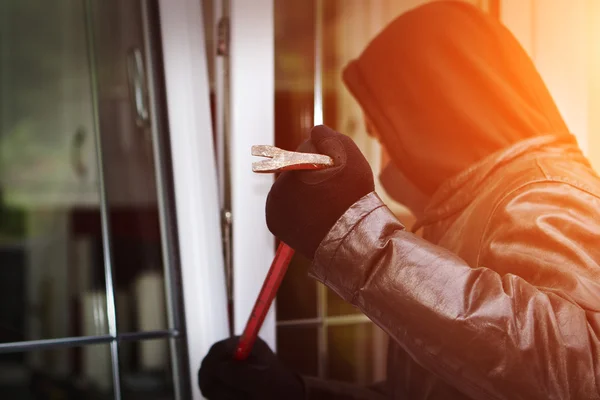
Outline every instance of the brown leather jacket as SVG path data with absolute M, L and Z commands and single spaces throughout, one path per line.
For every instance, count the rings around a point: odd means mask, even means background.
M 563 399 L 600 400 L 600 180 L 575 145 L 566 138 L 543 136 L 521 142 L 486 158 L 446 183 L 437 191 L 420 222 L 426 241 L 407 231 L 373 192 L 353 205 L 336 224 L 321 244 L 312 265 L 311 274 L 358 308 L 391 336 L 387 380 L 383 393 L 307 379 L 308 399 L 336 399 L 385 398 L 418 400 L 489 399 L 532 400 Z

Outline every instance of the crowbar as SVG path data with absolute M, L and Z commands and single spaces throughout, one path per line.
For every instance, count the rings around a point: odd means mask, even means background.
M 278 247 L 274 258 L 253 308 L 234 354 L 235 360 L 244 360 L 249 356 L 268 311 L 275 297 L 294 254 L 294 249 L 281 241 Z M 333 159 L 325 155 L 285 151 L 272 146 L 261 145 L 252 147 L 252 155 L 268 157 L 272 159 L 253 163 L 253 171 L 261 173 L 306 169 L 311 170 L 328 168 L 334 165 Z
M 260 173 L 270 173 L 291 170 L 312 170 L 325 168 L 333 166 L 334 163 L 331 157 L 325 155 L 310 153 L 304 153 L 287 151 L 273 146 L 265 145 L 254 145 L 251 150 L 253 156 L 266 157 L 270 159 L 252 163 L 253 172 Z

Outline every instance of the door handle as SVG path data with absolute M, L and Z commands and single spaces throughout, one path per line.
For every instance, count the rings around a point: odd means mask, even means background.
M 74 170 L 77 176 L 82 179 L 86 177 L 88 173 L 88 168 L 84 160 L 83 153 L 83 147 L 86 141 L 86 131 L 83 127 L 79 127 L 74 134 L 72 138 L 71 157 L 71 162 Z
M 149 113 L 147 103 L 147 87 L 144 64 L 142 53 L 139 48 L 134 48 L 128 52 L 127 62 L 128 76 L 131 96 L 135 112 L 135 119 L 138 127 L 146 127 L 149 123 Z

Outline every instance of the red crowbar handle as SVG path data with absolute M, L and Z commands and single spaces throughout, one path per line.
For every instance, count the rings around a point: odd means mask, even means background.
M 265 280 L 240 340 L 234 355 L 235 360 L 245 360 L 249 355 L 256 340 L 261 327 L 287 270 L 289 264 L 295 251 L 285 243 L 280 242 L 277 251 Z
M 280 242 L 274 258 L 239 342 L 234 355 L 235 360 L 244 360 L 248 357 L 257 338 L 267 313 L 274 299 L 295 251 L 284 242 Z M 289 152 L 270 146 L 253 146 L 252 154 L 272 158 L 271 160 L 256 163 L 252 166 L 255 172 L 274 172 L 293 169 L 321 169 L 333 166 L 333 161 L 330 157 L 317 154 Z M 282 154 L 286 157 L 280 158 Z

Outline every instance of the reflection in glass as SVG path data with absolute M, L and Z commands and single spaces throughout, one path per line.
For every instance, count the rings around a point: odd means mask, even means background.
M 372 323 L 359 323 L 361 324 L 334 326 L 328 327 L 328 378 L 342 381 L 358 383 L 362 385 L 369 385 L 384 379 L 386 375 L 386 360 L 388 337 L 382 330 Z
M 155 158 L 154 146 L 163 151 L 163 144 L 168 138 L 158 114 L 158 94 L 151 95 L 150 88 L 158 86 L 151 69 L 157 50 L 152 45 L 154 32 L 144 33 L 142 2 L 138 1 L 106 0 L 92 0 L 91 4 L 94 59 L 94 67 L 97 72 L 97 85 L 99 128 L 103 155 L 102 160 L 106 194 L 111 243 L 111 252 L 115 291 L 121 299 L 121 309 L 116 310 L 120 332 L 160 330 L 168 328 L 166 307 L 163 253 L 160 220 L 157 174 L 158 162 Z M 155 28 L 159 25 L 148 22 L 149 28 Z M 92 212 L 86 218 L 96 218 Z
M 166 222 L 161 230 L 159 207 L 170 210 L 170 205 L 156 194 L 160 185 L 157 177 L 171 174 L 157 155 L 167 154 L 168 135 L 160 126 L 159 105 L 165 104 L 152 67 L 160 64 L 154 44 L 158 33 L 156 2 L 109 0 L 0 0 L 0 305 L 0 343 L 85 336 L 104 336 L 109 333 L 168 329 L 163 254 L 164 237 L 174 240 Z M 170 367 L 167 340 L 122 344 L 119 363 L 111 357 L 109 345 L 102 345 L 0 354 L 0 398 L 112 398 L 112 366 L 123 364 L 123 373 L 160 373 L 169 388 Z M 156 398 L 172 398 L 168 391 L 155 390 Z M 134 386 L 148 381 L 148 376 L 142 375 Z M 112 310 L 113 299 L 116 307 L 116 327 Z M 163 192 L 172 193 L 168 181 Z
M 100 344 L 81 347 L 63 348 L 16 353 L 8 353 L 0 354 L 0 399 L 34 400 L 59 399 L 65 400 L 88 399 L 108 400 L 113 398 L 112 375 L 109 345 Z
M 317 286 L 314 280 L 307 275 L 307 269 L 310 265 L 310 262 L 296 252 L 291 262 L 277 294 L 276 307 L 276 315 L 277 321 L 286 321 L 311 318 L 317 318 Z
M 317 376 L 318 372 L 318 348 L 317 344 L 318 332 L 317 328 L 311 327 L 282 327 L 277 329 L 277 356 L 284 364 L 291 368 L 296 372 L 308 376 Z
M 171 374 L 172 368 L 167 352 L 168 348 L 168 341 L 165 339 L 155 339 L 136 342 L 124 342 L 120 344 L 122 387 L 122 398 L 125 400 L 166 400 L 174 398 L 174 385 Z
M 106 309 L 102 304 L 105 287 L 98 212 L 91 219 L 85 236 L 73 231 L 80 210 L 99 210 L 98 176 L 92 91 L 93 81 L 88 54 L 89 47 L 82 0 L 63 0 L 48 2 L 34 0 L 0 1 L 0 305 L 0 342 L 7 342 L 106 333 Z
M 314 20 L 315 6 L 313 1 L 298 2 L 294 1 L 276 0 L 274 4 L 275 18 L 274 22 L 275 38 L 275 145 L 281 148 L 292 150 L 299 146 L 308 136 L 313 121 L 314 78 L 315 73 L 314 40 L 315 25 Z M 306 271 L 311 262 L 296 253 L 278 293 L 277 302 L 277 321 L 284 321 L 317 317 L 317 287 L 315 281 L 307 276 Z
M 345 301 L 332 290 L 327 288 L 326 303 L 327 301 L 327 316 L 339 316 L 355 314 L 362 314 L 362 312 L 356 307 L 349 303 Z

